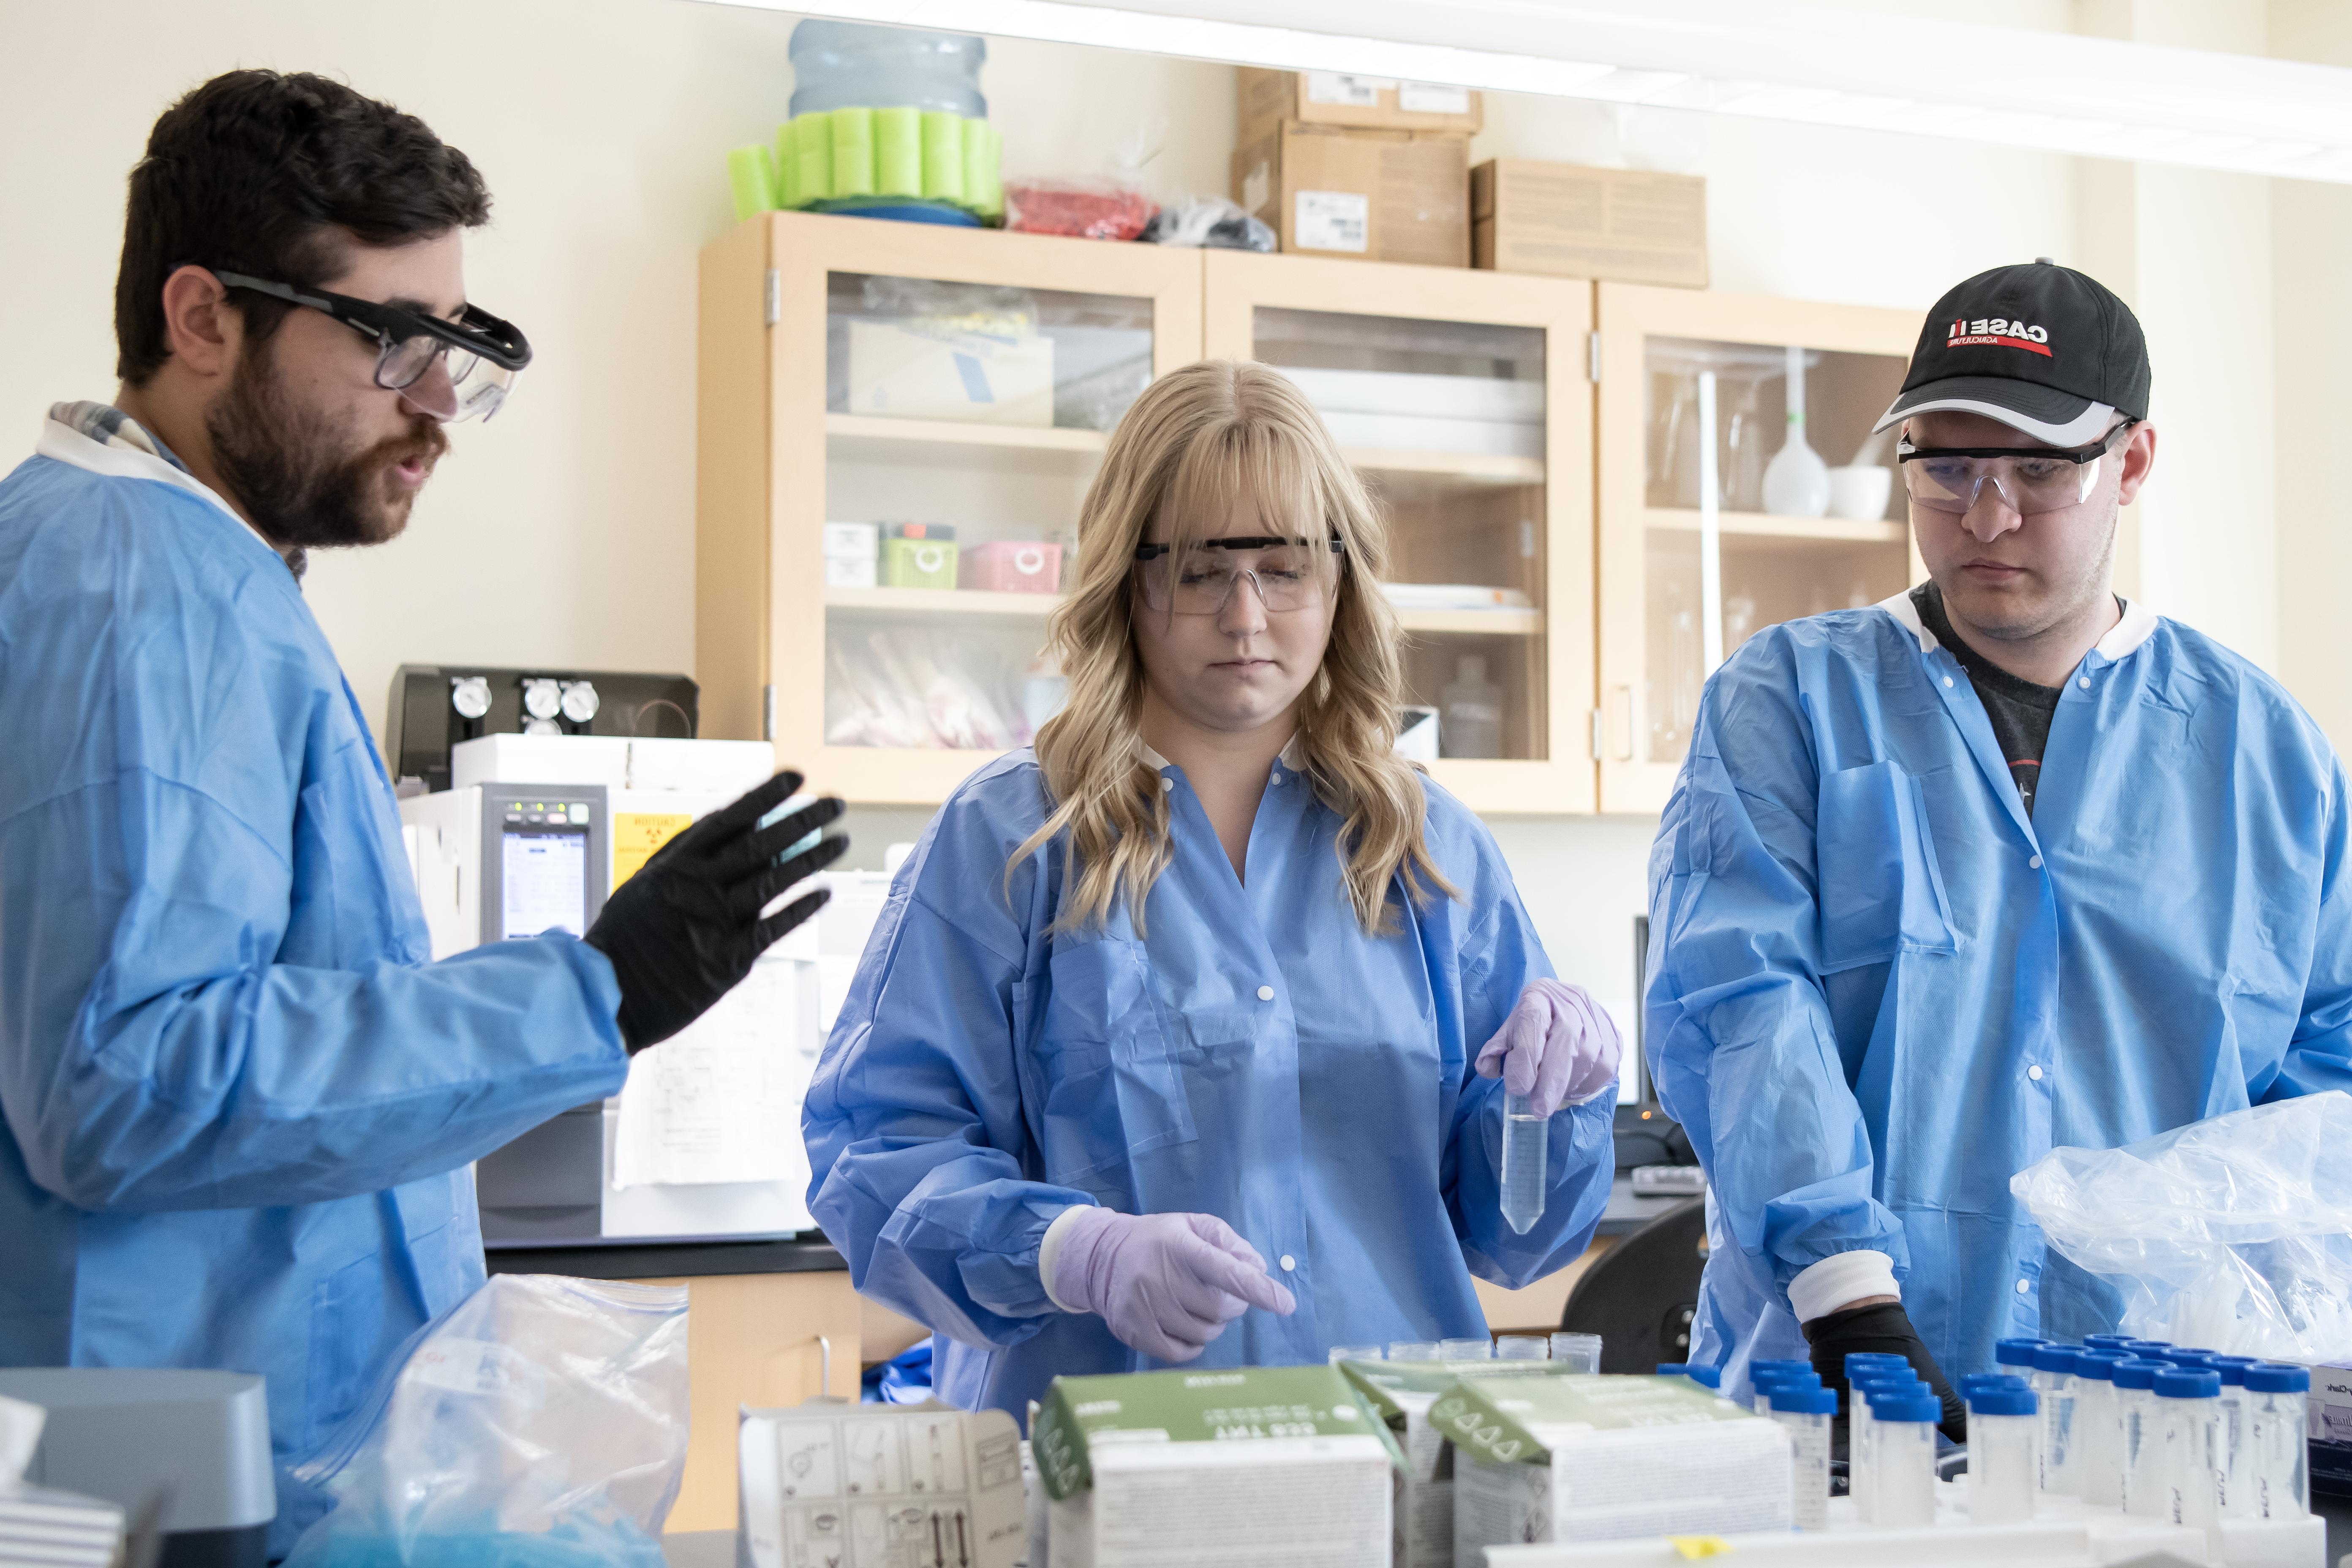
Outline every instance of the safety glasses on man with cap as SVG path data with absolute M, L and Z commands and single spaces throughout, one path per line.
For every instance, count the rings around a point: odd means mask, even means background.
M 2082 448 L 1914 447 L 1906 435 L 1897 446 L 1897 460 L 1912 505 L 1932 511 L 1965 515 L 1976 505 L 1984 486 L 1990 484 L 2009 508 L 2021 516 L 2032 516 L 2084 504 L 2098 486 L 2104 458 L 2140 422 L 2126 418 L 2099 441 Z
M 469 304 L 454 322 L 388 304 L 258 279 L 235 272 L 211 269 L 223 286 L 257 292 L 325 313 L 379 345 L 374 384 L 401 394 L 419 409 L 444 423 L 489 417 L 498 411 L 520 374 L 530 362 L 531 352 L 520 329 Z

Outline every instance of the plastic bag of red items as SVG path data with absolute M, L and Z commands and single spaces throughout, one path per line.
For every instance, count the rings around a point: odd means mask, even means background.
M 1108 182 L 1008 181 L 1004 183 L 1005 228 L 1011 231 L 1125 241 L 1137 239 L 1160 208 L 1139 190 Z

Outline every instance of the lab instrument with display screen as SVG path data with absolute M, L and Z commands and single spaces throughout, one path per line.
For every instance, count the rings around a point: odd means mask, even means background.
M 813 1226 L 803 1203 L 808 1176 L 797 1117 L 817 1047 L 818 970 L 813 932 L 772 948 L 736 989 L 680 1034 L 635 1058 L 622 1094 L 566 1111 L 479 1161 L 476 1180 L 485 1243 L 499 1248 L 787 1237 Z M 401 800 L 404 833 L 436 959 L 487 942 L 588 930 L 608 896 L 677 832 L 771 776 L 773 752 L 765 742 L 496 732 L 453 745 L 446 754 L 449 788 Z

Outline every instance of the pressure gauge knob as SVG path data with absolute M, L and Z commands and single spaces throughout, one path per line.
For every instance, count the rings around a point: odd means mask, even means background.
M 592 682 L 582 680 L 564 684 L 562 690 L 561 706 L 564 718 L 576 724 L 586 725 L 593 719 L 600 708 L 600 698 Z
M 521 684 L 523 707 L 527 716 L 532 720 L 553 721 L 560 710 L 562 697 L 560 682 L 551 679 L 526 679 Z
M 467 720 L 479 720 L 488 711 L 492 700 L 488 682 L 485 677 L 453 678 L 451 698 L 452 707 L 457 714 Z

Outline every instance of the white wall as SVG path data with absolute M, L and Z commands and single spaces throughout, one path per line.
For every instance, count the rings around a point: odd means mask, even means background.
M 469 292 L 530 331 L 541 357 L 510 407 L 490 426 L 460 430 L 405 539 L 377 551 L 317 559 L 307 593 L 372 716 L 398 662 L 438 660 L 691 670 L 695 255 L 729 221 L 722 151 L 767 135 L 785 110 L 791 16 L 675 0 L 415 0 L 398 11 L 254 0 L 232 7 L 119 0 L 99 24 L 54 0 L 0 0 L 0 295 L 16 302 L 0 371 L 0 426 L 27 447 L 50 400 L 111 395 L 110 304 L 125 176 L 156 113 L 186 87 L 236 64 L 323 70 L 419 113 L 482 165 L 498 201 L 493 227 L 469 241 Z M 2114 237 L 2079 232 L 2083 173 L 2123 167 L 1901 137 L 1498 97 L 1474 154 L 1627 161 L 1707 174 L 1717 287 L 1919 309 L 1969 272 L 2044 253 L 2070 259 Z M 1070 47 L 993 41 L 984 82 L 1013 174 L 1088 174 L 1136 129 L 1165 125 L 1152 174 L 1161 191 L 1223 191 L 1232 141 L 1233 75 L 1216 67 Z M 1632 991 L 1626 919 L 1641 907 L 1646 821 L 1523 818 L 1496 824 L 1560 968 L 1610 995 Z M 2254 652 L 2276 613 L 2262 591 L 2269 504 L 2260 494 L 2233 510 L 2229 569 L 2180 571 L 2201 510 L 2186 506 L 2151 576 L 2212 629 Z M 2209 354 L 2168 336 L 2157 360 L 2159 399 L 2197 387 L 2198 420 L 2234 433 L 2231 410 L 2269 406 L 2271 361 Z M 2132 258 L 2180 268 L 2159 290 L 2175 303 L 2230 277 L 2205 260 L 2154 256 L 2224 196 L 2232 226 L 2256 221 L 2257 196 L 2179 186 L 2195 206 L 2157 225 L 2142 201 Z M 2070 0 L 1889 0 L 1870 8 L 2047 29 L 2076 25 Z M 883 841 L 910 835 L 920 814 L 858 812 L 859 863 L 877 863 Z M 2187 419 L 2168 426 L 2165 475 L 2189 466 Z M 1958 205 L 1926 193 L 1983 192 Z

